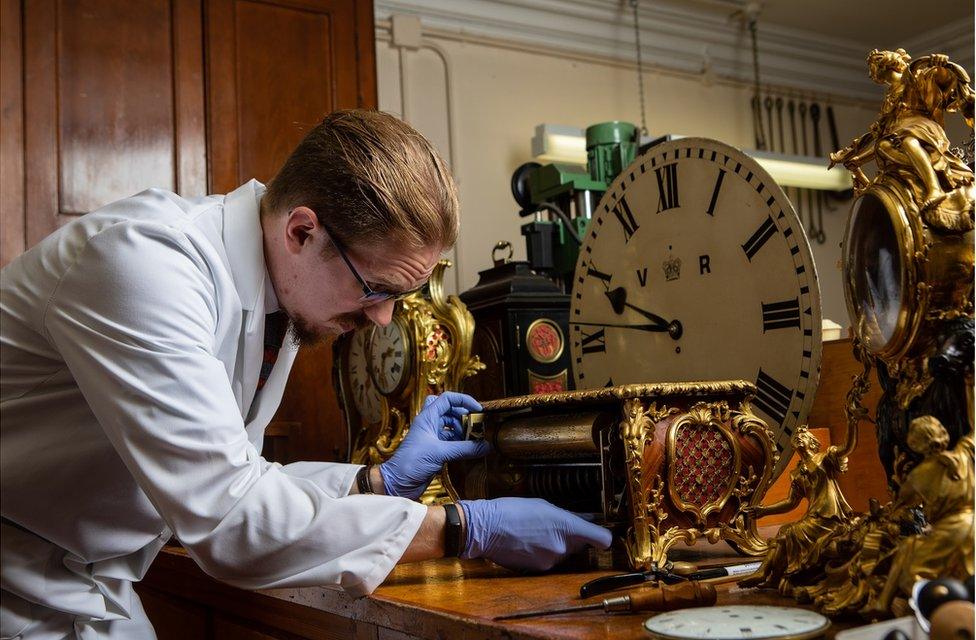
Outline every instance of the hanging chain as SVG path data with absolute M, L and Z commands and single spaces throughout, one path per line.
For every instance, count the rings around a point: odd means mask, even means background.
M 756 127 L 756 137 L 757 147 L 761 150 L 766 149 L 766 143 L 761 122 L 761 112 L 759 109 L 759 103 L 761 96 L 759 61 L 757 30 L 757 21 L 755 16 L 749 16 L 748 26 L 750 32 L 753 62 L 754 82 L 754 93 L 753 100 L 754 120 Z
M 638 10 L 639 0 L 629 0 L 633 11 L 636 48 L 637 71 L 641 119 L 641 124 L 640 131 L 641 135 L 647 135 L 645 107 L 645 99 L 643 77 L 643 70 L 641 48 L 640 34 L 638 18 Z

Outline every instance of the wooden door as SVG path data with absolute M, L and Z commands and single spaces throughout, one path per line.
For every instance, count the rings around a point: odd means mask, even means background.
M 303 136 L 328 113 L 343 108 L 376 108 L 373 2 L 350 0 L 209 0 L 206 10 L 206 22 L 209 172 L 211 189 L 222 194 L 253 178 L 268 182 Z M 299 460 L 340 460 L 346 452 L 346 436 L 331 379 L 332 356 L 330 344 L 300 350 L 280 407 L 269 430 L 274 442 L 265 441 L 265 455 L 280 462 Z
M 150 187 L 163 187 L 189 196 L 206 193 L 206 165 L 201 8 L 191 0 L 34 0 L 21 4 L 23 67 L 23 143 L 24 207 L 21 250 L 30 247 L 67 220 Z M 13 211 L 3 219 L 17 217 Z M 4 255 L 4 263 L 14 256 Z
M 207 7 L 207 26 L 210 174 L 211 188 L 216 192 L 227 192 L 253 177 L 267 183 L 306 132 L 333 110 L 356 107 L 375 108 L 376 98 L 372 3 L 349 0 L 211 0 Z

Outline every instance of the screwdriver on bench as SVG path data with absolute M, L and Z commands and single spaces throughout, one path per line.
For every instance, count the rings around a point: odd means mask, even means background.
M 526 611 L 494 617 L 494 620 L 507 620 L 601 609 L 605 612 L 629 612 L 650 611 L 661 612 L 690 607 L 712 606 L 716 601 L 716 592 L 713 584 L 697 582 L 686 582 L 678 585 L 670 586 L 666 585 L 649 588 L 627 595 L 605 599 L 599 603 L 556 609 Z

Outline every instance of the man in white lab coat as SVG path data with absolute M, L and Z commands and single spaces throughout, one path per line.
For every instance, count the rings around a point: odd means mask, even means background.
M 188 199 L 155 188 L 109 205 L 69 223 L 5 267 L 0 284 L 0 535 L 0 635 L 4 638 L 154 638 L 133 588 L 166 541 L 175 536 L 206 573 L 244 588 L 335 585 L 356 596 L 371 592 L 398 562 L 453 555 L 487 558 L 511 567 L 542 569 L 584 545 L 609 546 L 610 533 L 541 501 L 507 499 L 428 508 L 415 501 L 444 460 L 484 454 L 483 445 L 460 441 L 460 416 L 479 407 L 474 399 L 455 393 L 431 399 L 393 459 L 375 468 L 314 462 L 274 465 L 260 456 L 263 431 L 278 406 L 298 345 L 370 323 L 388 324 L 396 296 L 424 285 L 442 251 L 452 245 L 457 235 L 457 196 L 450 173 L 430 143 L 406 124 L 378 112 L 346 111 L 330 115 L 303 140 L 268 188 L 253 180 L 227 195 Z

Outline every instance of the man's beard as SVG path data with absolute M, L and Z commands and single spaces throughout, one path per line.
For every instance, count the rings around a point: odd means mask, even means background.
M 357 329 L 367 327 L 372 324 L 368 317 L 361 312 L 346 313 L 335 316 L 330 320 L 329 324 L 338 327 L 335 331 L 315 327 L 302 316 L 289 314 L 292 329 L 291 342 L 297 348 L 313 346 L 322 342 L 329 337 Z

